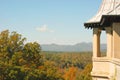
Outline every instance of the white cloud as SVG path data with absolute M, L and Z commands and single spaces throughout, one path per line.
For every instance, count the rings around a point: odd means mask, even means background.
M 45 24 L 40 27 L 37 27 L 36 30 L 40 32 L 48 32 L 53 33 L 55 31 L 53 30 L 48 29 L 48 26 Z
M 49 32 L 53 33 L 54 31 L 53 30 L 49 30 Z
M 42 32 L 47 32 L 48 31 L 47 26 L 48 25 L 44 25 L 40 27 L 37 27 L 36 30 Z

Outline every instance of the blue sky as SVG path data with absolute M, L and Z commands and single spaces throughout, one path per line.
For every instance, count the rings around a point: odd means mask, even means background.
M 2 31 L 8 29 L 11 31 L 16 31 L 21 34 L 28 39 L 26 40 L 29 41 L 36 41 L 40 43 L 41 44 L 49 44 L 53 43 L 60 44 L 74 44 L 82 42 L 92 42 L 92 30 L 85 29 L 83 23 L 88 20 L 96 14 L 101 3 L 101 0 L 0 0 L 0 31 Z

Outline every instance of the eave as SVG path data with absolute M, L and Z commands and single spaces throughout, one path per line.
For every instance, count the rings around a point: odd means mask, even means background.
M 84 23 L 85 28 L 89 28 L 87 29 L 92 28 L 100 28 L 104 29 L 106 27 L 110 27 L 113 23 L 113 22 L 117 23 L 115 22 L 120 22 L 120 15 L 102 15 L 101 20 L 98 22 L 92 22 Z

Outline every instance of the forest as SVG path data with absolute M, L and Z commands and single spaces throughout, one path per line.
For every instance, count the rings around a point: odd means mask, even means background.
M 52 52 L 42 51 L 42 49 L 39 43 L 35 42 L 26 42 L 27 39 L 23 37 L 22 36 L 22 35 L 16 32 L 9 32 L 9 30 L 5 30 L 0 33 L 0 80 L 92 80 L 90 74 L 92 67 L 92 56 L 91 52 Z

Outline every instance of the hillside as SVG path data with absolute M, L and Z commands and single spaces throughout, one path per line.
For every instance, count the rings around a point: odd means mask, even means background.
M 82 42 L 83 43 L 78 43 L 74 45 L 64 45 L 50 44 L 45 44 L 41 45 L 43 51 L 56 51 L 69 52 L 83 52 L 92 51 L 92 43 L 88 43 Z M 106 50 L 106 44 L 101 44 L 101 50 L 104 51 Z

